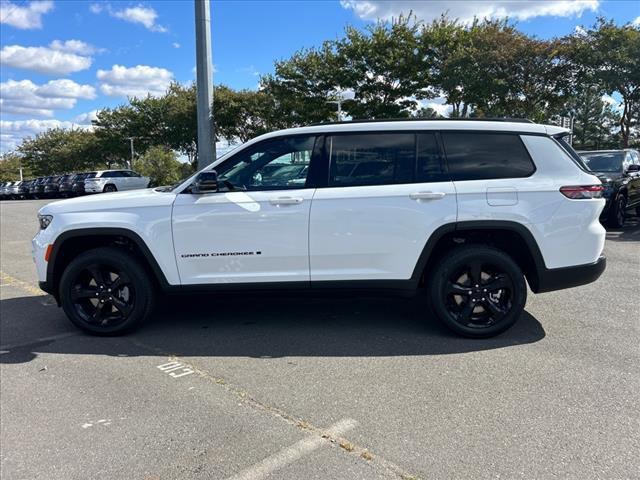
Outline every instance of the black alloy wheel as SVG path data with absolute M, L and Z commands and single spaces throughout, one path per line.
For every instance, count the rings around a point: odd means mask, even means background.
M 619 194 L 614 200 L 610 214 L 609 223 L 611 227 L 617 228 L 621 228 L 624 226 L 626 219 L 626 212 L 627 200 L 625 194 Z
M 526 300 L 526 283 L 519 267 L 511 258 L 502 251 L 487 246 L 471 245 L 453 250 L 436 268 L 431 293 L 432 306 L 440 319 L 451 329 L 465 336 L 472 337 L 489 337 L 505 331 L 516 322 L 523 310 Z
M 88 265 L 77 274 L 75 281 L 71 288 L 71 296 L 76 313 L 84 321 L 90 324 L 102 327 L 109 326 L 117 326 L 125 322 L 132 311 L 135 303 L 135 290 L 130 279 L 125 272 L 118 271 L 112 266 L 97 263 Z
M 154 289 L 148 273 L 135 257 L 123 250 L 112 247 L 102 247 L 82 253 L 69 264 L 63 273 L 60 283 L 60 298 L 63 309 L 71 321 L 78 327 L 90 333 L 98 335 L 117 335 L 133 329 L 149 316 L 153 307 Z
M 114 186 L 116 185 L 106 185 L 103 190 L 103 192 L 108 193 L 112 192 L 116 192 L 117 190 L 118 189 Z

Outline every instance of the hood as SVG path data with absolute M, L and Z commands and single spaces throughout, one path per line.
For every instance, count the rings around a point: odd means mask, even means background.
M 176 195 L 174 192 L 159 192 L 153 189 L 139 189 L 131 191 L 108 193 L 102 193 L 58 201 L 46 205 L 40 209 L 39 213 L 54 215 L 60 213 L 69 213 L 95 211 L 112 211 L 133 208 L 139 208 L 172 205 Z

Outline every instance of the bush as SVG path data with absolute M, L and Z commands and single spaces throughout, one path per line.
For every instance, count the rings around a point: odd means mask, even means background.
M 176 183 L 184 176 L 184 164 L 178 161 L 176 153 L 161 146 L 152 146 L 147 150 L 145 154 L 135 161 L 134 168 L 136 171 L 146 176 L 150 177 L 152 186 L 169 185 Z

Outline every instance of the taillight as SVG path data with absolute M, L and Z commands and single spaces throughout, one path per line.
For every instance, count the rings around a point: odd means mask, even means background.
M 573 199 L 591 199 L 602 198 L 604 190 L 604 187 L 601 185 L 587 185 L 585 186 L 564 186 L 560 188 L 560 192 L 568 198 Z

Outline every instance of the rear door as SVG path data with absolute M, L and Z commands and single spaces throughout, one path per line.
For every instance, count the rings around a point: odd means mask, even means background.
M 445 171 L 437 136 L 434 132 L 356 132 L 345 134 L 327 135 L 324 149 L 328 173 L 326 187 L 317 190 L 312 203 L 309 234 L 311 281 L 328 281 L 409 280 L 427 240 L 438 227 L 456 220 L 456 197 L 454 188 Z

